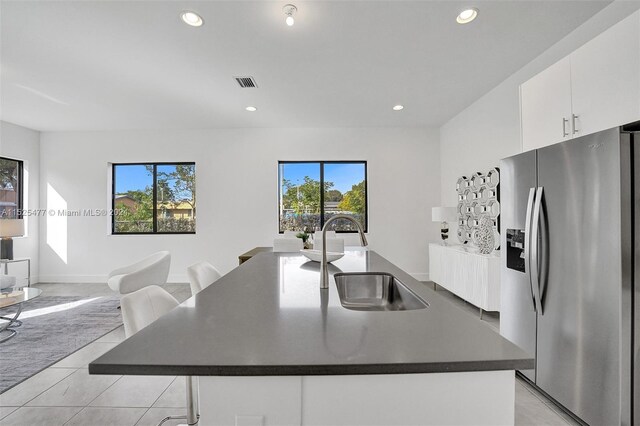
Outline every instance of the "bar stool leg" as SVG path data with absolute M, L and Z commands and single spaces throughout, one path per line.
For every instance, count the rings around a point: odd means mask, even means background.
M 186 379 L 187 412 L 187 423 L 189 426 L 196 425 L 198 422 L 200 414 L 199 413 L 199 404 L 198 381 L 198 377 L 187 376 Z
M 186 420 L 186 425 L 190 426 L 197 425 L 200 417 L 199 410 L 199 402 L 198 379 L 197 377 L 187 376 L 185 377 L 186 387 L 186 394 L 187 414 L 184 416 L 169 416 L 163 419 L 158 425 L 159 426 L 170 420 Z

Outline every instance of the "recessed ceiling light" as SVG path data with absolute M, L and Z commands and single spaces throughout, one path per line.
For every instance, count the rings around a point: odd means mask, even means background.
M 288 26 L 293 26 L 295 21 L 294 22 L 294 17 L 293 17 L 297 11 L 296 5 L 288 4 L 283 7 L 283 11 L 286 16 L 287 16 L 285 21 Z
M 456 21 L 460 24 L 466 24 L 471 22 L 477 17 L 478 13 L 478 9 L 476 8 L 470 8 L 465 10 L 464 10 L 457 16 Z
M 192 11 L 185 11 L 181 13 L 181 17 L 183 21 L 187 24 L 191 26 L 198 27 L 202 26 L 204 22 L 203 21 L 202 17 L 196 13 Z
M 394 111 L 398 111 L 403 110 L 404 106 L 402 105 L 395 105 L 393 108 Z
M 257 111 L 257 108 L 254 106 L 247 106 L 245 109 L 248 111 L 253 112 Z

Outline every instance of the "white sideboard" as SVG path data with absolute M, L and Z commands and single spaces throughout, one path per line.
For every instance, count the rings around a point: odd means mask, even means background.
M 480 308 L 480 317 L 483 311 L 500 311 L 500 262 L 499 251 L 488 255 L 479 254 L 474 248 L 458 245 L 444 245 L 431 243 L 429 247 L 429 268 L 430 280 L 434 282 L 470 303 Z

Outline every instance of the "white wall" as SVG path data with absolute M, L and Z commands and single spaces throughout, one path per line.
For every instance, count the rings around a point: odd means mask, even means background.
M 0 121 L 0 156 L 7 157 L 24 161 L 24 209 L 39 209 L 39 174 L 40 152 L 40 133 L 36 131 L 9 123 Z M 32 282 L 38 282 L 39 258 L 39 221 L 37 217 L 26 217 L 26 230 L 28 234 L 24 237 L 14 238 L 14 258 L 30 257 L 32 262 L 31 268 Z M 13 266 L 9 273 L 21 277 L 26 273 L 26 265 L 21 263 Z
M 427 279 L 427 242 L 438 240 L 438 226 L 430 221 L 430 209 L 440 202 L 439 140 L 437 130 L 418 129 L 360 128 L 356 129 L 220 129 L 214 130 L 60 133 L 43 133 L 41 140 L 41 164 L 42 206 L 68 209 L 109 208 L 108 162 L 196 161 L 198 213 L 196 235 L 108 236 L 109 218 L 77 217 L 46 219 L 42 225 L 41 242 L 41 281 L 104 281 L 109 270 L 158 250 L 166 249 L 172 252 L 171 281 L 186 281 L 185 267 L 204 258 L 226 272 L 237 266 L 237 256 L 255 246 L 270 246 L 277 233 L 277 160 L 368 160 L 369 234 L 370 247 L 420 279 Z
M 442 205 L 455 206 L 457 202 L 455 186 L 458 177 L 478 171 L 485 171 L 497 165 L 501 159 L 521 152 L 519 105 L 519 85 L 576 49 L 594 37 L 640 8 L 640 2 L 615 1 L 603 10 L 484 96 L 453 118 L 440 128 L 442 187 Z

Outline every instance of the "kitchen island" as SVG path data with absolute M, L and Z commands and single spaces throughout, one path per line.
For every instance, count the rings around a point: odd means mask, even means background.
M 200 376 L 201 425 L 334 425 L 514 424 L 515 370 L 533 368 L 533 360 L 521 350 L 472 316 L 457 307 L 373 251 L 348 251 L 344 257 L 330 265 L 330 272 L 386 272 L 392 274 L 429 306 L 424 309 L 391 312 L 350 310 L 343 307 L 332 278 L 328 290 L 319 289 L 319 265 L 295 253 L 261 253 L 246 262 L 151 325 L 120 344 L 89 365 L 90 374 L 169 375 Z

